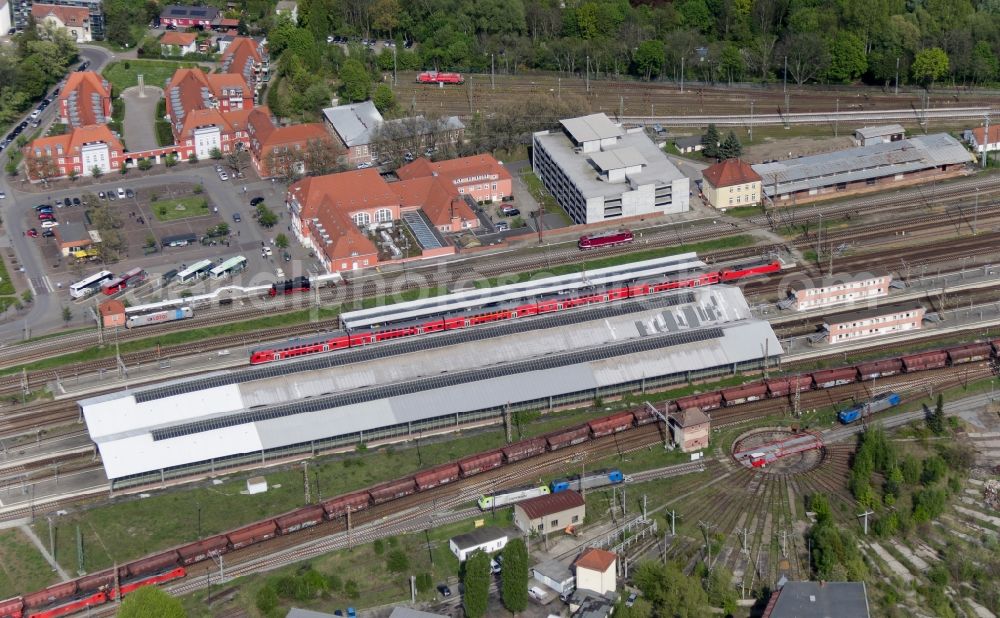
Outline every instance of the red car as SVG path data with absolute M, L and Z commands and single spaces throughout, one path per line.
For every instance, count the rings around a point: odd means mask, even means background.
M 26 235 L 29 237 L 33 238 L 37 238 L 38 237 L 38 233 L 36 229 L 34 228 L 30 228 L 32 229 L 27 230 Z
M 55 219 L 54 215 L 47 213 L 41 213 L 37 216 L 40 221 L 55 220 Z

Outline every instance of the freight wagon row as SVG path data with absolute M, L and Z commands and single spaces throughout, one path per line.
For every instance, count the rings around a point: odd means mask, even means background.
M 123 595 L 137 587 L 183 577 L 187 566 L 231 551 L 319 524 L 325 519 L 334 520 L 365 509 L 465 478 L 544 453 L 654 422 L 657 418 L 649 411 L 644 409 L 633 412 L 623 412 L 590 421 L 580 426 L 512 444 L 498 450 L 472 455 L 458 461 L 434 467 L 405 478 L 387 482 L 368 489 L 329 499 L 317 505 L 306 506 L 278 517 L 258 522 L 148 557 L 119 568 L 119 581 L 134 581 L 120 587 Z M 36 593 L 0 602 L 0 618 L 55 618 L 111 601 L 115 575 L 113 568 L 105 571 L 51 587 Z M 558 491 L 572 487 L 578 478 L 558 482 Z M 619 471 L 611 471 L 605 475 L 613 482 L 622 475 Z M 590 476 L 602 474 L 596 472 L 585 479 L 589 486 L 597 486 Z
M 862 363 L 857 365 L 818 371 L 812 373 L 776 378 L 742 385 L 708 393 L 698 394 L 680 398 L 668 404 L 670 410 L 698 407 L 705 411 L 711 411 L 722 407 L 742 404 L 764 399 L 790 396 L 798 392 L 824 389 L 904 373 L 911 373 L 991 359 L 1000 359 L 1000 338 L 989 342 L 974 343 L 898 357 Z

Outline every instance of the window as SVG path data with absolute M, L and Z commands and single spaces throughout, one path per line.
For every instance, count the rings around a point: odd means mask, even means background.
M 375 216 L 375 220 L 378 222 L 388 222 L 392 220 L 392 211 L 387 208 L 381 208 L 376 211 Z
M 366 225 L 370 223 L 370 215 L 366 212 L 357 212 L 353 217 L 355 224 L 359 226 Z
M 574 515 L 572 518 L 571 524 L 572 523 L 578 523 L 579 519 L 579 517 L 578 515 Z
M 558 519 L 554 519 L 550 521 L 550 528 L 558 528 L 559 524 Z

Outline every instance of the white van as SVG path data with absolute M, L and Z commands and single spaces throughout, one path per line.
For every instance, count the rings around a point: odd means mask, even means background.
M 534 587 L 529 588 L 528 593 L 531 597 L 537 601 L 541 601 L 545 596 L 545 592 L 540 588 L 536 586 L 532 586 Z

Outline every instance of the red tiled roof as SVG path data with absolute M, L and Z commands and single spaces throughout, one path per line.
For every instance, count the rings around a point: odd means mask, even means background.
M 616 554 L 597 548 L 587 548 L 574 563 L 577 568 L 583 568 L 594 571 L 603 572 L 607 571 L 615 562 L 617 558 Z
M 89 9 L 84 7 L 74 7 L 43 4 L 33 4 L 31 11 L 32 15 L 37 23 L 51 15 L 60 21 L 65 27 L 83 27 L 89 25 Z
M 79 119 L 78 123 L 69 122 L 78 126 L 97 124 L 98 119 L 94 111 L 93 100 L 95 93 L 101 101 L 101 108 L 104 109 L 105 100 L 110 99 L 111 93 L 111 85 L 94 71 L 79 71 L 70 73 L 66 83 L 59 95 L 61 109 L 63 100 L 69 101 L 72 93 L 76 92 L 75 103 L 75 109 Z
M 703 177 L 715 188 L 726 187 L 762 181 L 761 177 L 753 170 L 751 166 L 738 159 L 729 159 L 715 164 L 703 170 Z
M 182 127 L 179 133 L 178 138 L 183 139 L 192 138 L 194 130 L 200 127 L 213 126 L 218 126 L 223 133 L 231 132 L 232 128 L 223 114 L 216 109 L 198 109 L 190 112 L 185 115 Z
M 178 119 L 172 104 L 172 93 L 174 88 L 178 88 L 180 101 L 185 115 L 195 110 L 207 107 L 202 93 L 203 88 L 208 90 L 216 99 L 220 98 L 223 89 L 238 89 L 242 92 L 244 97 L 250 96 L 250 90 L 242 76 L 233 74 L 206 74 L 199 68 L 182 68 L 175 72 L 165 92 L 167 102 L 168 112 L 175 123 Z
M 510 174 L 495 158 L 488 154 L 480 154 L 471 156 L 436 162 L 432 162 L 422 157 L 398 169 L 396 174 L 401 180 L 432 175 L 436 173 L 452 182 L 467 177 L 483 174 L 498 175 L 501 180 L 506 180 L 511 178 Z
M 100 142 L 108 144 L 111 150 L 124 151 L 123 146 L 106 125 L 92 125 L 76 128 L 63 135 L 39 138 L 26 145 L 26 150 L 33 155 L 35 150 L 42 150 L 42 155 L 46 156 L 45 148 L 50 148 L 53 156 L 59 156 L 58 147 L 62 146 L 63 154 L 79 153 L 81 147 L 85 144 Z
M 230 42 L 220 60 L 220 65 L 224 73 L 232 73 L 241 75 L 247 80 L 251 79 L 252 68 L 248 66 L 248 59 L 255 63 L 259 63 L 263 60 L 258 50 L 258 45 L 255 40 L 247 37 L 236 37 Z
M 995 124 L 990 126 L 989 137 L 989 143 L 992 144 L 1000 142 L 1000 124 Z M 984 144 L 985 128 L 983 127 L 979 127 L 972 130 L 977 144 L 981 146 Z
M 572 490 L 566 490 L 557 493 L 535 497 L 515 504 L 515 509 L 522 509 L 529 519 L 533 520 L 585 505 L 583 497 L 578 493 Z
M 387 185 L 399 196 L 403 209 L 414 207 L 422 209 L 435 227 L 450 225 L 452 221 L 453 216 L 463 220 L 475 220 L 476 216 L 470 207 L 459 195 L 455 187 L 439 177 L 428 176 L 391 183 Z
M 168 31 L 163 35 L 159 41 L 161 45 L 166 45 L 182 47 L 187 47 L 196 41 L 197 37 L 196 33 L 187 33 L 175 31 Z

